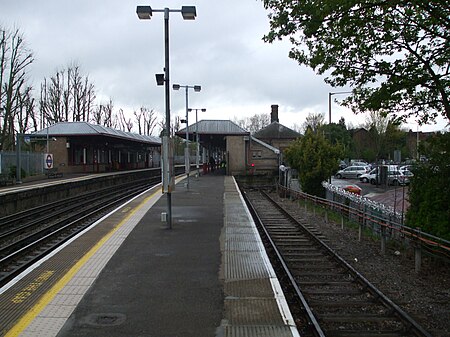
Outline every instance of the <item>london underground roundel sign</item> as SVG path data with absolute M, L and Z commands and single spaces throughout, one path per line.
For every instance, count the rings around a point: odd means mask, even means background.
M 53 167 L 53 154 L 47 153 L 45 155 L 44 165 L 46 169 L 52 169 Z

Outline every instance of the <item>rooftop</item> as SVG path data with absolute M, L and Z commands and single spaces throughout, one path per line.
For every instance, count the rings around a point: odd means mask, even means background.
M 36 136 L 48 135 L 53 137 L 56 136 L 98 136 L 100 135 L 146 143 L 157 144 L 161 144 L 160 138 L 149 135 L 142 135 L 118 130 L 100 125 L 91 124 L 86 122 L 61 122 L 56 124 L 55 124 L 36 132 L 30 135 L 31 137 Z

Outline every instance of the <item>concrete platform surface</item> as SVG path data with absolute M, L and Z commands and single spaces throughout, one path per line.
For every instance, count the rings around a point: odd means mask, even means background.
M 161 220 L 161 213 L 167 211 L 167 199 L 158 188 L 148 191 L 99 221 L 98 225 L 74 240 L 36 268 L 10 288 L 0 290 L 0 298 L 9 301 L 9 312 L 21 318 L 7 328 L 0 326 L 5 336 L 82 337 L 86 336 L 107 337 L 125 336 L 148 337 L 210 337 L 295 337 L 299 336 L 279 283 L 254 224 L 233 177 L 217 175 L 206 175 L 199 178 L 191 177 L 189 190 L 182 180 L 172 194 L 172 229 Z

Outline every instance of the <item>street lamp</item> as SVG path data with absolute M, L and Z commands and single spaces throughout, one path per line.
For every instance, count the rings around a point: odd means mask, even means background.
M 190 108 L 189 107 L 188 112 L 195 110 L 196 114 L 196 154 L 196 161 L 197 177 L 199 177 L 200 176 L 199 171 L 199 144 L 198 127 L 198 113 L 197 115 L 198 110 L 201 110 L 202 112 L 206 112 L 206 108 L 203 108 L 199 109 L 195 108 L 195 109 Z
M 186 136 L 185 157 L 185 171 L 187 178 L 187 187 L 189 190 L 189 174 L 190 170 L 189 145 L 189 137 L 188 116 L 188 89 L 194 89 L 195 92 L 200 92 L 201 90 L 201 86 L 199 85 L 190 86 L 188 85 L 173 84 L 173 88 L 174 90 L 178 90 L 181 88 L 185 88 L 186 111 L 186 117 L 185 121 L 186 125 Z
M 328 108 L 329 112 L 329 124 L 331 124 L 331 97 L 332 95 L 343 94 L 348 94 L 353 93 L 350 91 L 345 91 L 341 92 L 330 92 L 328 93 L 329 97 L 328 100 L 329 110 Z
M 151 19 L 153 12 L 164 12 L 164 39 L 165 59 L 164 76 L 162 79 L 159 73 L 157 76 L 158 85 L 162 85 L 161 80 L 165 83 L 165 115 L 166 117 L 165 130 L 163 130 L 163 153 L 162 174 L 163 192 L 166 192 L 167 196 L 167 215 L 168 229 L 172 228 L 171 195 L 171 191 L 174 186 L 174 181 L 171 175 L 172 171 L 171 163 L 169 161 L 170 122 L 170 88 L 169 65 L 169 12 L 181 12 L 184 20 L 194 20 L 196 16 L 196 10 L 195 6 L 184 6 L 180 9 L 171 9 L 167 8 L 161 9 L 153 9 L 149 6 L 137 6 L 136 12 L 140 20 L 147 20 Z

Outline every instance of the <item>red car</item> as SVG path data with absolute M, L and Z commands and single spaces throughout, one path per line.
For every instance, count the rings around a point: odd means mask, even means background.
M 346 185 L 343 189 L 349 192 L 359 195 L 361 195 L 362 190 L 359 186 L 355 185 Z

